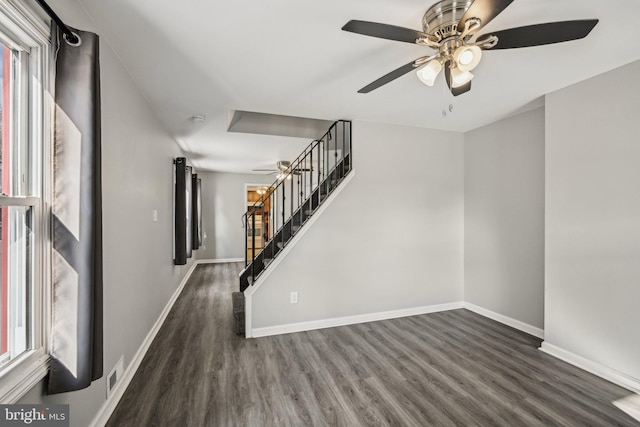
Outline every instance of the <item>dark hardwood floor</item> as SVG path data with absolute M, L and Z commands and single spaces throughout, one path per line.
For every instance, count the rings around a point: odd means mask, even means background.
M 468 311 L 459 310 L 315 331 L 248 340 L 237 336 L 232 331 L 231 294 L 238 286 L 239 263 L 198 266 L 160 331 L 130 385 L 109 421 L 108 426 L 359 426 L 363 425 L 398 426 L 630 426 L 639 424 L 611 403 L 632 393 L 539 351 L 540 340 Z

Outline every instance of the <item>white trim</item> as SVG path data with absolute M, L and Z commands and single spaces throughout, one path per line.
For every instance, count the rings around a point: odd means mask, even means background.
M 617 408 L 623 411 L 636 420 L 640 422 L 640 394 L 633 394 L 612 402 Z
M 464 301 L 464 308 L 488 318 L 516 329 L 544 340 L 544 330 L 515 319 L 503 315 L 492 311 Z
M 211 264 L 226 263 L 230 263 L 243 262 L 246 260 L 243 258 L 228 258 L 224 259 L 205 259 L 197 260 L 198 264 Z
M 298 232 L 294 236 L 291 241 L 272 262 L 266 270 L 258 278 L 255 283 L 244 291 L 245 299 L 245 337 L 251 337 L 252 329 L 252 296 L 262 285 L 271 274 L 288 254 L 309 230 L 322 214 L 333 202 L 355 176 L 355 170 L 352 169 L 333 192 L 326 199 Z
M 41 198 L 39 197 L 10 196 L 0 195 L 0 206 L 35 206 L 40 203 Z
M 548 343 L 544 341 L 539 349 L 548 354 L 611 382 L 636 393 L 640 393 L 640 380 L 629 376 L 620 372 L 583 357 L 569 351 Z
M 462 301 L 450 303 L 411 308 L 382 312 L 365 314 L 320 320 L 268 327 L 258 328 L 251 331 L 251 335 L 253 338 L 313 330 L 371 322 L 432 313 L 459 309 L 463 308 L 464 303 Z
M 128 365 L 122 377 L 111 391 L 109 398 L 105 400 L 90 424 L 90 427 L 101 427 L 105 426 L 134 376 L 148 350 L 176 301 L 180 295 L 194 270 L 201 263 L 196 259 L 184 277 L 144 340 Z
M 49 369 L 49 355 L 45 353 L 44 349 L 40 348 L 23 355 L 15 361 L 16 366 L 9 370 L 3 373 L 0 399 L 0 403 L 5 404 L 14 404 L 46 376 Z
M 48 130 L 49 119 L 53 111 L 48 95 L 52 90 L 49 74 L 50 68 L 49 35 L 50 31 L 48 21 L 43 20 L 31 6 L 20 0 L 0 0 L 0 25 L 3 44 L 20 52 L 19 84 L 14 95 L 22 104 L 15 112 L 15 127 L 20 135 L 15 142 L 22 148 L 15 153 L 20 160 L 25 154 L 21 151 L 31 148 L 32 156 L 25 156 L 21 163 L 29 166 L 26 170 L 29 176 L 29 186 L 25 188 L 29 194 L 41 194 L 37 197 L 1 197 L 0 205 L 35 206 L 33 222 L 35 229 L 31 266 L 33 270 L 31 294 L 32 304 L 30 308 L 33 335 L 30 348 L 0 369 L 0 403 L 15 403 L 45 377 L 49 368 L 48 342 L 49 320 L 49 280 L 50 233 L 48 217 L 50 158 L 48 150 L 51 134 Z M 28 59 L 24 54 L 28 51 Z
M 248 209 L 248 195 L 249 187 L 272 187 L 274 183 L 275 182 L 271 182 L 268 184 L 260 184 L 244 183 L 244 205 L 242 211 L 246 213 Z
M 44 46 L 49 43 L 50 28 L 46 20 L 43 20 L 32 7 L 19 0 L 0 0 L 0 11 L 7 19 L 2 20 L 6 29 L 16 37 L 30 39 L 33 43 L 40 44 Z M 17 46 L 8 46 L 12 48 Z
M 245 299 L 245 338 L 250 338 L 254 337 L 253 332 L 251 328 L 252 314 L 251 316 L 252 310 L 252 297 L 248 294 L 247 290 L 244 291 Z

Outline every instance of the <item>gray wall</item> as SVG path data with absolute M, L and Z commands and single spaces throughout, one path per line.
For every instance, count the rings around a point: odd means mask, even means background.
M 638 331 L 640 323 L 640 143 L 638 136 L 638 123 L 640 116 L 640 61 L 550 94 L 546 99 L 546 211 L 545 279 L 546 285 L 545 310 L 545 342 L 569 351 L 640 380 L 640 342 Z
M 463 291 L 463 134 L 355 121 L 353 125 L 353 148 L 355 177 L 302 238 L 296 247 L 282 262 L 253 297 L 253 327 L 257 328 L 361 314 L 373 313 L 462 301 Z M 289 291 L 299 292 L 299 304 L 289 304 Z
M 203 228 L 207 236 L 204 242 L 204 247 L 198 251 L 198 259 L 223 259 L 244 258 L 245 244 L 244 229 L 242 225 L 242 216 L 246 212 L 245 201 L 245 184 L 258 184 L 271 185 L 275 180 L 275 175 L 253 174 L 243 174 L 208 172 L 198 172 L 198 177 L 202 177 L 202 192 Z
M 175 267 L 172 261 L 172 159 L 181 155 L 181 151 L 151 112 L 148 105 L 103 37 L 101 44 L 102 119 L 104 250 L 104 360 L 105 374 L 111 370 L 121 355 L 124 355 L 125 368 L 129 363 L 191 265 Z M 22 399 L 20 403 L 70 403 L 71 426 L 87 427 L 106 398 L 106 383 L 104 377 L 85 390 L 53 396 L 43 396 L 43 383 L 39 384 Z M 52 5 L 65 22 L 72 26 L 95 31 L 93 24 L 75 0 L 56 0 Z M 152 222 L 153 209 L 158 210 L 159 222 Z
M 536 327 L 543 328 L 544 308 L 544 108 L 538 108 L 475 130 L 465 134 L 465 301 Z

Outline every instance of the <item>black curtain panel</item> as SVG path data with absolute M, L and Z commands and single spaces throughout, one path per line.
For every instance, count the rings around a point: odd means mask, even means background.
M 186 180 L 187 174 L 186 157 L 175 158 L 175 208 L 174 239 L 174 265 L 185 265 L 187 261 L 187 229 L 186 225 L 187 219 L 187 205 L 187 199 Z
M 197 222 L 197 244 L 199 248 L 203 245 L 203 235 L 202 212 L 202 192 L 201 188 L 202 180 L 197 178 L 196 189 L 195 193 L 197 196 L 197 202 L 195 214 Z
M 193 196 L 192 185 L 192 167 L 188 166 L 186 168 L 185 180 L 186 198 L 185 209 L 186 213 L 186 254 L 187 258 L 192 258 L 192 242 L 193 238 L 192 225 L 192 218 L 193 214 L 192 209 L 192 200 Z
M 196 174 L 192 174 L 192 213 L 191 211 L 192 218 L 192 249 L 197 250 L 202 245 L 201 206 L 201 181 Z
M 84 388 L 103 375 L 103 306 L 101 159 L 101 128 L 99 50 L 99 40 L 97 34 L 71 29 L 81 39 L 74 45 L 67 43 L 54 23 L 52 29 L 52 45 L 56 56 L 54 140 L 53 167 L 52 240 L 53 248 L 52 265 L 53 299 L 52 316 L 51 365 L 48 383 L 48 394 L 67 392 Z

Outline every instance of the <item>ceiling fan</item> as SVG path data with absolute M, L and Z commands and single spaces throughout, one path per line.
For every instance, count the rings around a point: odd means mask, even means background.
M 294 167 L 292 171 L 289 171 L 292 162 L 288 161 L 281 160 L 276 162 L 276 168 L 266 169 L 253 169 L 254 172 L 272 172 L 267 175 L 278 174 L 278 179 L 283 179 L 286 177 L 290 178 L 291 174 L 296 175 L 300 175 L 301 172 L 309 172 L 313 170 L 312 168 L 306 168 L 298 166 Z
M 417 76 L 426 85 L 433 86 L 436 78 L 443 69 L 446 82 L 453 95 L 458 96 L 471 90 L 472 70 L 479 64 L 483 50 L 509 49 L 544 45 L 580 39 L 586 37 L 599 21 L 597 19 L 554 22 L 518 27 L 475 36 L 479 31 L 514 1 L 512 0 L 444 0 L 436 3 L 427 10 L 423 18 L 423 31 L 419 31 L 387 24 L 355 20 L 349 21 L 341 30 L 359 34 L 391 40 L 423 45 L 436 50 L 435 54 L 421 57 L 385 75 L 359 90 L 358 93 L 368 93 L 404 75 L 413 70 L 417 70 Z

